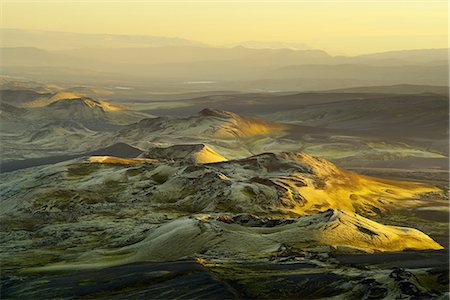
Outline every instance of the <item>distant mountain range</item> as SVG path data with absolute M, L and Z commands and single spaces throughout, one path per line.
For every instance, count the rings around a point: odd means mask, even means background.
M 145 35 L 129 35 L 107 34 L 91 34 L 66 32 L 35 30 L 28 30 L 8 28 L 2 28 L 0 31 L 2 38 L 0 43 L 2 47 L 34 47 L 46 49 L 57 50 L 91 47 L 113 48 L 136 47 L 150 47 L 173 46 L 191 46 L 195 45 L 200 46 L 205 44 L 175 37 L 165 37 Z
M 321 49 L 311 49 L 302 44 L 254 42 L 245 42 L 229 47 L 213 47 L 184 39 L 144 36 L 100 35 L 2 29 L 0 31 L 3 36 L 1 44 L 3 75 L 23 76 L 29 79 L 50 81 L 60 84 L 62 79 L 72 85 L 77 84 L 134 86 L 154 83 L 157 89 L 190 91 L 213 90 L 250 90 L 261 89 L 265 91 L 320 90 L 376 85 L 410 84 L 421 85 L 448 85 L 448 49 L 427 49 L 394 51 L 355 56 L 333 56 Z

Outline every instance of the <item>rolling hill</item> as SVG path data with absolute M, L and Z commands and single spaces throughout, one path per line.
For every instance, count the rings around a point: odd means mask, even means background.
M 166 260 L 206 255 L 211 258 L 228 256 L 248 258 L 279 253 L 280 249 L 300 247 L 303 251 L 348 253 L 398 251 L 410 249 L 441 249 L 442 247 L 427 235 L 415 229 L 383 225 L 362 216 L 376 217 L 402 207 L 410 209 L 419 206 L 423 195 L 443 193 L 441 189 L 423 183 L 387 180 L 363 176 L 342 169 L 327 161 L 302 153 L 266 153 L 238 160 L 206 163 L 168 155 L 162 159 L 160 153 L 169 154 L 167 150 L 148 152 L 144 158 L 123 158 L 101 155 L 82 157 L 50 165 L 34 167 L 1 174 L 1 199 L 2 231 L 8 231 L 8 246 L 20 244 L 27 252 L 8 259 L 9 263 L 21 266 L 30 265 L 25 255 L 46 249 L 51 252 L 60 247 L 75 247 L 75 252 L 61 252 L 58 260 L 63 261 L 70 256 L 72 264 L 56 264 L 50 260 L 43 260 L 40 265 L 46 269 L 68 269 L 94 265 L 105 266 L 148 260 Z M 39 230 L 23 236 L 18 219 L 27 221 L 28 226 L 39 226 Z M 152 152 L 161 158 L 150 158 Z

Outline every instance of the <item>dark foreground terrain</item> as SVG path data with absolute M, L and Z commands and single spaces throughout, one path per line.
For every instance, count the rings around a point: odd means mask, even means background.
M 142 262 L 113 267 L 42 274 L 29 272 L 13 277 L 3 276 L 2 298 L 31 299 L 55 298 L 62 299 L 86 298 L 109 299 L 290 299 L 314 299 L 334 297 L 352 299 L 380 299 L 385 297 L 399 299 L 432 299 L 444 294 L 449 289 L 448 250 L 428 251 L 379 254 L 341 254 L 331 255 L 302 253 L 279 253 L 285 256 L 253 261 L 234 261 L 226 259 L 207 261 L 203 259 L 157 263 L 153 262 Z

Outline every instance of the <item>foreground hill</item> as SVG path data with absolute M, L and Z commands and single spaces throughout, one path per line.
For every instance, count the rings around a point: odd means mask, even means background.
M 87 203 L 69 200 L 78 198 L 84 194 L 107 189 L 110 183 L 114 185 L 107 195 L 98 194 L 98 201 L 103 202 L 105 197 L 115 197 L 119 201 L 129 201 L 130 194 L 142 200 L 149 199 L 153 208 L 175 210 L 194 213 L 219 211 L 242 212 L 274 216 L 295 216 L 314 213 L 331 208 L 339 209 L 371 215 L 376 215 L 390 208 L 401 206 L 414 206 L 416 201 L 420 200 L 420 194 L 441 191 L 437 188 L 419 183 L 391 181 L 362 176 L 342 169 L 327 161 L 302 153 L 287 152 L 278 154 L 269 153 L 253 156 L 245 159 L 216 162 L 225 159 L 211 149 L 204 146 L 196 147 L 186 145 L 154 150 L 141 154 L 141 158 L 122 161 L 117 158 L 106 159 L 103 155 L 109 155 L 106 149 L 90 155 L 102 155 L 102 159 L 88 159 L 88 161 L 69 161 L 57 165 L 21 171 L 29 174 L 25 179 L 13 172 L 6 176 L 7 182 L 12 180 L 16 183 L 5 190 L 6 195 L 13 191 L 14 199 L 24 192 L 21 187 L 25 182 L 43 177 L 48 173 L 53 175 L 37 185 L 33 192 L 27 191 L 23 197 L 33 202 L 37 199 L 46 199 L 45 210 L 52 212 L 73 208 L 72 214 L 81 213 L 90 207 Z M 188 148 L 192 158 L 180 157 L 180 153 L 187 153 Z M 213 162 L 193 160 L 206 157 Z M 61 191 L 65 201 L 57 200 Z M 39 185 L 45 183 L 46 189 L 40 189 Z M 28 206 L 26 200 L 19 205 Z M 74 195 L 66 199 L 67 193 Z M 81 185 L 76 183 L 83 181 Z
M 147 193 L 164 207 L 194 212 L 225 210 L 237 213 L 242 211 L 260 214 L 291 216 L 309 214 L 330 208 L 341 209 L 375 215 L 393 206 L 408 205 L 422 193 L 439 191 L 439 189 L 420 184 L 382 180 L 358 175 L 339 168 L 330 162 L 301 153 L 284 152 L 277 154 L 270 153 L 262 154 L 243 159 L 196 166 L 167 173 L 166 168 L 155 174 L 160 180 L 160 184 Z
M 442 247 L 420 231 L 414 229 L 382 225 L 355 214 L 339 210 L 327 210 L 327 211 L 295 219 L 263 219 L 246 215 L 229 216 L 225 215 L 215 216 L 210 215 L 180 218 L 159 227 L 147 236 L 145 240 L 126 249 L 134 253 L 128 260 L 129 262 L 147 260 L 172 260 L 191 256 L 196 253 L 201 253 L 206 256 L 220 257 L 223 252 L 235 257 L 267 255 L 274 252 L 282 245 L 289 247 L 327 251 L 333 249 L 339 251 L 352 249 L 362 251 L 401 251 L 407 249 L 442 249 Z
M 385 180 L 362 176 L 342 169 L 327 161 L 302 153 L 287 152 L 278 154 L 266 153 L 243 159 L 208 163 L 204 158 L 216 160 L 220 155 L 204 145 L 180 145 L 169 148 L 149 150 L 139 158 L 116 157 L 101 155 L 79 158 L 47 166 L 34 167 L 2 174 L 0 187 L 2 227 L 0 233 L 3 242 L 0 249 L 5 269 L 37 267 L 41 270 L 66 269 L 113 265 L 152 260 L 171 260 L 192 257 L 248 259 L 278 255 L 288 248 L 311 252 L 355 253 L 434 249 L 442 249 L 441 245 L 419 230 L 408 228 L 383 225 L 362 216 L 377 216 L 402 208 L 412 209 L 422 202 L 422 197 L 433 193 L 438 196 L 442 190 L 429 185 L 411 182 Z M 138 156 L 137 150 L 125 145 L 118 145 L 116 150 Z M 49 254 L 36 262 L 35 256 L 43 252 Z

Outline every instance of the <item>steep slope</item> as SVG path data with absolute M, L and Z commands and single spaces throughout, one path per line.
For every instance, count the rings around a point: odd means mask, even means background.
M 157 131 L 161 134 L 174 136 L 195 137 L 200 137 L 213 138 L 226 140 L 240 138 L 244 139 L 259 136 L 279 133 L 288 128 L 286 125 L 268 122 L 248 117 L 244 117 L 233 113 L 220 110 L 210 109 L 204 109 L 196 116 L 185 118 L 167 118 L 147 119 L 125 128 L 118 134 L 124 136 L 138 136 L 146 133 L 153 134 Z
M 199 255 L 214 257 L 219 257 L 225 253 L 234 257 L 246 257 L 266 255 L 277 251 L 282 245 L 307 250 L 323 251 L 327 248 L 343 251 L 392 251 L 434 249 L 442 249 L 442 247 L 425 234 L 415 229 L 382 225 L 358 215 L 340 210 L 328 210 L 321 213 L 290 220 L 276 219 L 260 219 L 246 215 L 240 215 L 233 217 L 224 215 L 191 217 L 181 218 L 163 225 L 149 234 L 145 240 L 123 250 L 132 252 L 131 257 L 126 261 L 161 260 L 172 260 Z
M 64 91 L 53 94 L 51 97 L 45 98 L 47 97 L 39 98 L 39 99 L 22 104 L 22 107 L 35 108 L 53 105 L 60 106 L 66 106 L 70 104 L 70 103 L 82 102 L 91 108 L 100 108 L 105 111 L 110 111 L 127 110 L 127 108 L 122 106 L 110 103 L 109 102 L 97 99 L 89 98 L 85 94 L 68 91 Z M 73 102 L 67 100 L 73 100 Z
M 306 154 L 289 152 L 277 154 L 267 153 L 244 159 L 203 164 L 198 164 L 192 160 L 156 157 L 149 157 L 128 161 L 129 167 L 107 163 L 117 159 L 102 156 L 109 155 L 117 156 L 111 151 L 97 151 L 89 154 L 103 157 L 68 161 L 57 165 L 26 170 L 27 176 L 16 176 L 14 171 L 5 177 L 7 183 L 4 187 L 5 195 L 14 195 L 11 199 L 21 198 L 20 205 L 28 206 L 27 201 L 56 201 L 51 205 L 47 203 L 46 208 L 51 211 L 73 207 L 73 215 L 93 208 L 87 203 L 79 202 L 77 197 L 60 202 L 55 197 L 59 192 L 82 195 L 87 192 L 99 194 L 100 199 L 114 197 L 116 201 L 127 203 L 131 195 L 134 199 L 145 202 L 147 206 L 157 210 L 164 210 L 194 213 L 223 211 L 235 213 L 244 212 L 258 215 L 273 216 L 295 216 L 312 214 L 332 208 L 361 213 L 367 215 L 376 215 L 391 209 L 401 207 L 413 207 L 419 204 L 421 194 L 433 192 L 439 193 L 440 189 L 428 185 L 411 182 L 385 180 L 362 176 L 342 169 L 327 161 Z M 25 190 L 21 189 L 25 182 L 37 187 Z M 133 165 L 145 163 L 147 158 L 152 163 L 134 169 Z M 101 190 L 110 190 L 104 196 Z M 40 177 L 39 184 L 34 183 Z M 109 186 L 111 179 L 114 184 Z M 46 187 L 41 189 L 41 183 Z
M 55 137 L 63 138 L 65 143 L 69 142 L 73 142 L 77 139 L 79 139 L 87 136 L 91 136 L 95 135 L 95 132 L 87 128 L 80 123 L 70 120 L 66 121 L 60 120 L 62 121 L 53 121 L 46 124 L 34 131 L 29 135 L 29 142 L 33 142 L 37 140 L 46 140 L 50 142 L 54 142 Z
M 26 108 L 20 117 L 22 122 L 41 124 L 43 120 L 51 121 L 60 120 L 64 121 L 69 120 L 81 123 L 90 129 L 103 131 L 108 130 L 117 129 L 117 125 L 127 125 L 152 116 L 147 114 L 133 111 L 121 106 L 100 99 L 96 99 L 88 97 L 83 94 L 69 91 L 62 91 L 54 93 L 38 93 L 33 90 L 24 89 L 20 90 L 9 90 L 1 91 L 1 101 L 9 105 L 13 105 L 19 108 Z
M 205 109 L 199 112 L 199 116 L 204 117 L 213 122 L 217 120 L 226 120 L 228 124 L 223 124 L 219 127 L 214 127 L 211 131 L 212 137 L 222 139 L 231 139 L 236 137 L 241 138 L 250 138 L 255 136 L 275 134 L 287 129 L 287 125 L 272 123 L 253 118 L 240 116 L 233 113 L 220 110 L 210 109 Z
M 33 114 L 32 118 L 68 120 L 74 120 L 81 123 L 95 130 L 111 130 L 116 125 L 125 125 L 148 116 L 137 112 L 130 111 L 120 106 L 109 103 L 105 101 L 93 99 L 88 97 L 79 97 L 73 94 L 67 95 L 63 95 L 58 94 L 49 99 L 49 103 L 31 104 L 29 106 L 36 109 L 30 110 Z M 60 98 L 58 97 L 70 96 L 75 98 Z
M 398 182 L 361 176 L 337 167 L 330 162 L 302 153 L 285 152 L 279 154 L 267 153 L 243 159 L 186 168 L 175 173 L 159 185 L 154 187 L 149 193 L 153 200 L 170 209 L 181 209 L 193 212 L 206 211 L 228 210 L 236 213 L 242 211 L 262 214 L 291 216 L 309 214 L 325 210 L 329 208 L 342 209 L 367 214 L 377 214 L 390 207 L 414 205 L 412 201 L 407 200 L 419 199 L 419 194 L 429 192 L 439 192 L 438 188 L 410 182 Z
M 33 108 L 41 107 L 49 105 L 60 100 L 67 99 L 75 99 L 83 97 L 84 95 L 79 93 L 67 92 L 59 92 L 49 95 L 44 95 L 36 99 L 30 101 L 30 100 L 21 104 L 22 107 Z
M 58 100 L 46 106 L 38 112 L 42 115 L 56 113 L 57 118 L 67 120 L 77 120 L 81 122 L 88 123 L 103 122 L 110 122 L 110 117 L 106 112 L 110 111 L 99 102 L 92 99 L 82 97 L 84 98 L 62 99 Z
M 164 146 L 170 146 L 180 144 L 208 144 L 227 158 L 245 157 L 255 152 L 263 152 L 268 145 L 273 148 L 278 138 L 286 133 L 290 126 L 285 124 L 269 122 L 224 111 L 209 109 L 204 109 L 195 116 L 190 117 L 170 118 L 164 117 L 152 119 L 145 119 L 137 123 L 125 127 L 118 132 L 115 137 L 115 141 L 122 141 L 145 149 Z
M 2 104 L 2 118 L 0 122 L 2 129 L 2 161 L 55 156 L 73 155 L 114 144 L 111 137 L 115 131 L 124 126 L 152 116 L 147 114 L 129 110 L 124 107 L 99 99 L 95 99 L 70 92 L 61 92 L 38 98 L 32 101 L 25 102 L 19 106 L 27 108 L 16 108 L 8 104 Z
M 8 87 L 0 90 L 0 101 L 7 104 L 17 106 L 25 105 L 26 103 L 36 101 L 39 99 L 47 98 L 52 96 L 52 94 L 47 92 L 48 93 L 40 93 L 34 89 L 22 88 L 17 88 L 13 89 L 12 87 Z
M 191 145 L 187 144 L 185 145 L 176 145 L 165 148 L 152 148 L 145 152 L 139 157 L 147 158 L 168 159 L 172 159 L 178 161 L 196 164 L 201 164 L 217 162 L 226 161 L 227 159 L 206 145 L 202 144 L 193 144 Z

